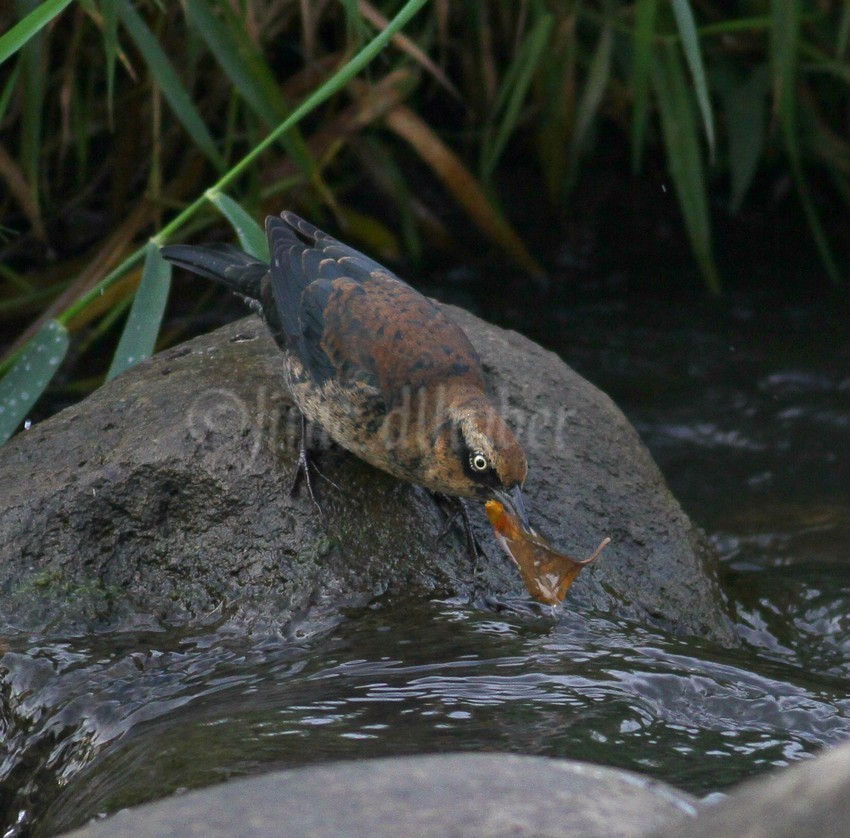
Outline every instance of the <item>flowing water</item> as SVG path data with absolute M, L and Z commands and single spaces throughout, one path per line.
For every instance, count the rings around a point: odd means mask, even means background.
M 593 613 L 573 613 L 558 625 L 542 614 L 490 613 L 459 602 L 384 598 L 355 613 L 332 631 L 298 641 L 165 632 L 76 637 L 33 637 L 7 633 L 0 642 L 3 744 L 0 766 L 0 823 L 8 835 L 53 834 L 99 813 L 240 775 L 336 759 L 451 751 L 501 751 L 574 758 L 641 771 L 699 795 L 712 794 L 771 767 L 785 765 L 850 736 L 850 344 L 846 315 L 828 301 L 779 305 L 752 296 L 714 305 L 634 299 L 610 287 L 552 310 L 534 323 L 534 334 L 615 398 L 637 426 L 689 513 L 706 529 L 722 558 L 724 582 L 733 601 L 744 646 L 732 652 Z

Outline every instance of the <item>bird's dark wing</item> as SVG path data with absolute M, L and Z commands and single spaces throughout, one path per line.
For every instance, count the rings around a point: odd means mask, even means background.
M 266 222 L 271 258 L 270 285 L 288 348 L 295 353 L 315 382 L 319 385 L 331 378 L 342 388 L 368 385 L 381 392 L 388 409 L 412 390 L 461 377 L 483 388 L 483 376 L 477 354 L 463 331 L 426 298 L 382 265 L 331 237 L 295 215 L 286 211 L 280 218 L 270 217 Z
M 279 311 L 284 332 L 294 339 L 302 334 L 303 328 L 300 321 L 305 303 L 301 296 L 311 283 L 322 280 L 333 280 L 346 275 L 356 281 L 366 279 L 373 270 L 386 270 L 378 263 L 359 252 L 345 245 L 293 213 L 285 210 L 280 217 L 270 215 L 265 221 L 271 259 L 271 280 L 273 295 Z
M 385 270 L 380 264 L 344 244 L 293 213 L 285 210 L 280 217 L 270 216 L 265 220 L 271 260 L 269 271 L 271 291 L 277 317 L 268 317 L 270 322 L 276 319 L 288 349 L 296 354 L 314 381 L 319 384 L 333 377 L 336 381 L 351 378 L 377 387 L 378 383 L 367 360 L 363 367 L 349 358 L 329 357 L 323 344 L 326 329 L 325 312 L 335 285 L 343 281 L 357 285 L 367 281 L 374 270 Z
M 380 391 L 389 410 L 421 389 L 433 389 L 462 381 L 483 391 L 484 383 L 480 360 L 465 333 L 432 302 L 383 267 L 370 273 L 367 281 L 355 282 L 347 278 L 333 281 L 323 309 L 324 332 L 322 338 L 322 349 L 345 380 L 368 381 Z

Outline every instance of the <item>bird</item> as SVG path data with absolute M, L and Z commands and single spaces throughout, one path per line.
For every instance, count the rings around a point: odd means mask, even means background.
M 289 210 L 266 218 L 265 226 L 270 256 L 269 264 L 229 244 L 163 246 L 160 255 L 175 265 L 228 286 L 258 307 L 281 353 L 284 376 L 301 417 L 321 426 L 336 443 L 366 462 L 402 480 L 451 498 L 498 500 L 528 529 L 528 520 L 522 491 L 528 469 L 525 451 L 487 394 L 481 361 L 465 332 L 438 306 L 381 264 L 332 237 Z M 300 459 L 309 483 L 304 441 Z

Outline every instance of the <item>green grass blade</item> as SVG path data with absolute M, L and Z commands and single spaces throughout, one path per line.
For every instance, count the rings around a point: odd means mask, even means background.
M 652 57 L 653 39 L 655 35 L 655 21 L 658 10 L 658 0 L 637 0 L 635 7 L 635 26 L 632 38 L 632 71 L 631 84 L 634 103 L 632 110 L 632 171 L 638 173 L 646 139 L 646 129 L 649 119 L 649 72 L 652 65 Z
M 485 148 L 482 155 L 482 179 L 486 181 L 490 178 L 518 121 L 520 111 L 525 100 L 536 69 L 546 56 L 546 46 L 549 42 L 554 22 L 554 15 L 546 13 L 541 15 L 529 33 L 519 50 L 514 63 L 506 74 L 496 105 L 504 101 L 504 113 L 494 138 Z
M 19 50 L 46 25 L 63 11 L 73 0 L 44 0 L 32 11 L 0 37 L 0 64 Z
M 20 62 L 16 62 L 5 87 L 0 95 L 0 123 L 2 123 L 13 91 L 16 89 L 21 67 Z
M 54 319 L 45 324 L 30 342 L 25 346 L 14 365 L 0 383 L 0 444 L 4 444 L 26 418 L 28 413 L 49 384 L 68 351 L 69 341 L 67 330 Z
M 102 0 L 101 7 L 103 18 L 103 38 L 106 61 L 107 93 L 107 102 L 110 124 L 112 123 L 113 117 L 115 70 L 118 51 L 118 45 L 117 24 L 118 20 L 117 5 L 113 0 Z
M 799 0 L 771 0 L 771 55 L 776 108 L 786 151 L 800 200 L 823 265 L 833 284 L 838 285 L 842 282 L 841 273 L 832 253 L 829 243 L 810 193 L 804 170 L 797 123 L 796 94 L 798 51 L 800 45 L 801 7 Z
M 795 100 L 794 91 L 797 69 L 797 51 L 799 43 L 801 11 L 797 0 L 771 0 L 771 35 L 770 39 L 772 70 L 775 94 L 775 108 L 783 124 L 793 125 L 795 121 Z
M 36 215 L 40 215 L 41 195 L 39 187 L 39 180 L 43 130 L 43 112 L 45 97 L 45 76 L 42 59 L 44 54 L 44 35 L 38 31 L 39 27 L 21 48 L 23 100 L 23 110 L 21 120 L 21 137 L 19 153 L 22 169 L 31 192 L 33 205 Z M 35 4 L 36 0 L 18 0 L 17 6 L 20 12 Z
M 349 40 L 361 43 L 367 40 L 369 36 L 369 27 L 359 8 L 359 0 L 340 0 L 340 4 L 343 6 L 345 14 L 347 31 Z
M 274 125 L 287 116 L 288 110 L 273 76 L 268 66 L 247 38 L 240 38 L 239 33 L 245 29 L 236 25 L 228 26 L 216 15 L 207 0 L 188 0 L 186 7 L 187 18 L 204 41 L 235 88 L 253 111 L 268 124 Z M 226 4 L 220 4 L 225 12 L 230 7 Z
M 783 121 L 783 135 L 792 173 L 801 203 L 816 245 L 822 263 L 832 283 L 837 286 L 843 284 L 842 274 L 836 262 L 827 237 L 809 190 L 802 161 L 798 136 L 793 126 L 786 126 Z
M 426 4 L 429 0 L 407 0 L 386 28 L 382 31 L 353 58 L 300 104 L 290 115 L 236 164 L 209 190 L 194 201 L 168 223 L 152 240 L 158 245 L 164 244 L 172 234 L 191 218 L 207 203 L 210 192 L 221 191 L 248 170 L 255 160 L 302 119 L 343 87 L 381 52 L 393 36 Z M 72 304 L 60 316 L 60 321 L 67 324 L 141 260 L 144 250 L 137 250 L 129 256 L 107 276 Z
M 145 260 L 142 277 L 136 295 L 107 376 L 108 381 L 152 355 L 169 294 L 171 281 L 171 265 L 163 259 L 157 246 L 151 242 L 145 247 Z
M 165 243 L 170 235 L 203 206 L 210 192 L 221 191 L 245 172 L 259 156 L 295 126 L 308 114 L 340 90 L 378 55 L 397 32 L 426 4 L 429 0 L 408 0 L 385 28 L 355 56 L 301 103 L 291 114 L 223 176 L 210 190 L 187 207 L 166 225 L 155 238 L 158 244 Z M 85 305 L 88 296 L 97 293 L 98 286 L 75 305 Z
M 715 155 L 715 130 L 705 71 L 699 44 L 699 38 L 693 14 L 688 0 L 672 0 L 672 6 L 687 62 L 694 85 L 696 97 L 700 110 L 709 150 L 709 159 L 713 160 Z
M 849 39 L 850 41 L 850 4 L 844 4 L 840 21 L 837 30 L 837 36 L 835 42 L 835 59 L 838 61 L 846 61 L 846 55 Z
M 607 24 L 602 30 L 593 58 L 589 67 L 582 95 L 577 106 L 573 133 L 571 141 L 571 164 L 570 180 L 574 177 L 580 153 L 602 100 L 610 75 L 613 38 L 613 28 Z
M 223 170 L 226 166 L 206 126 L 168 58 L 144 21 L 128 0 L 122 0 L 119 7 L 119 13 L 121 21 L 141 53 L 149 69 L 176 117 L 183 125 L 196 145 L 219 170 Z
M 637 0 L 635 8 L 635 22 L 633 38 L 633 62 L 631 82 L 634 98 L 631 139 L 632 139 L 632 169 L 635 173 L 639 171 L 645 142 L 649 108 L 650 70 L 652 62 L 653 41 L 657 8 L 657 0 Z
M 186 7 L 187 15 L 195 30 L 205 42 L 220 66 L 249 108 L 268 125 L 276 125 L 287 116 L 290 110 L 282 95 L 279 84 L 264 57 L 248 38 L 243 24 L 230 4 L 219 4 L 224 20 L 219 19 L 208 0 L 188 0 Z M 294 131 L 289 135 L 281 138 L 281 143 L 309 178 L 314 175 L 315 165 L 299 132 Z
M 720 284 L 712 250 L 711 229 L 704 170 L 697 126 L 685 75 L 676 46 L 667 44 L 658 49 L 657 59 L 653 64 L 652 73 L 660 114 L 669 168 L 694 253 L 709 289 L 719 294 Z
M 755 174 L 764 149 L 766 118 L 766 104 L 769 91 L 769 80 L 766 67 L 756 67 L 743 83 L 737 83 L 724 92 L 723 98 L 725 106 L 731 180 L 731 213 L 738 213 Z
M 836 262 L 813 200 L 810 193 L 801 161 L 799 157 L 799 150 L 795 148 L 792 153 L 791 140 L 787 143 L 791 163 L 791 167 L 800 199 L 822 263 L 832 283 L 837 286 L 843 284 L 842 274 Z M 796 146 L 796 137 L 793 142 Z
M 242 247 L 246 252 L 266 262 L 270 261 L 267 238 L 264 231 L 249 213 L 224 193 L 210 191 L 207 196 L 212 204 L 226 217 L 236 233 Z
M 850 84 L 850 65 L 846 60 L 842 61 L 831 58 L 827 53 L 810 43 L 802 42 L 800 46 L 800 57 L 805 63 L 805 76 L 810 79 L 817 75 L 825 76 L 830 75 L 838 79 L 845 85 Z

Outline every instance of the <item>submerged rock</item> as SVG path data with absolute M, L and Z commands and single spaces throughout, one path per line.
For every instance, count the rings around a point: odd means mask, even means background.
M 322 519 L 303 487 L 290 497 L 301 425 L 282 380 L 278 351 L 259 319 L 251 317 L 166 351 L 106 384 L 88 398 L 12 439 L 0 452 L 0 617 L 8 624 L 40 629 L 180 622 L 244 624 L 246 628 L 297 632 L 346 604 L 361 603 L 387 590 L 413 590 L 428 595 L 523 597 L 521 578 L 497 547 L 481 507 L 470 504 L 476 534 L 485 552 L 475 574 L 459 527 L 441 537 L 447 515 L 426 491 L 394 480 L 332 444 L 314 428 L 312 442 L 321 476 L 313 478 L 325 513 Z M 644 445 L 615 404 L 556 357 L 518 334 L 492 327 L 460 309 L 447 307 L 479 351 L 497 402 L 526 447 L 530 468 L 526 491 L 531 520 L 567 551 L 583 555 L 608 534 L 613 540 L 603 557 L 579 578 L 563 607 L 598 609 L 729 644 L 735 639 L 704 536 L 694 527 L 670 493 Z
M 652 838 L 677 838 L 685 833 L 691 838 L 715 838 L 719 836 L 735 836 L 741 838 L 800 838 L 807 835 L 822 838 L 847 838 L 850 828 L 850 742 L 822 752 L 810 760 L 776 771 L 769 775 L 740 784 L 727 797 L 712 805 L 703 807 L 696 821 L 685 823 L 677 820 L 651 833 Z
M 121 812 L 101 823 L 93 823 L 71 834 L 75 838 L 195 834 L 213 837 L 226 835 L 261 836 L 280 834 L 329 838 L 345 835 L 390 838 L 401 835 L 420 836 L 562 836 L 566 838 L 611 838 L 637 835 L 695 811 L 695 799 L 662 783 L 623 771 L 567 760 L 499 754 L 453 754 L 349 762 L 270 773 L 256 778 L 239 780 Z
M 316 836 L 349 835 L 392 836 L 396 835 L 531 836 L 643 836 L 647 838 L 713 838 L 730 835 L 739 838 L 801 838 L 845 838 L 850 818 L 850 743 L 827 750 L 813 759 L 738 786 L 717 803 L 700 805 L 693 797 L 663 783 L 624 771 L 568 760 L 498 754 L 462 754 L 381 759 L 296 769 L 235 781 L 120 812 L 102 822 L 93 822 L 73 833 L 73 838 L 187 834 L 251 836 L 273 834 L 286 822 L 287 834 Z

